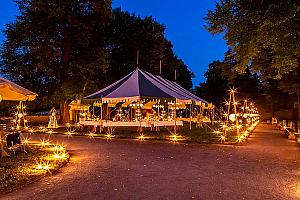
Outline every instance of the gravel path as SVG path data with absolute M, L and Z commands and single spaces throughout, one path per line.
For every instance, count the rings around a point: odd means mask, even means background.
M 280 131 L 276 130 L 270 126 L 262 124 L 255 131 L 248 142 L 243 145 L 233 146 L 190 144 L 174 144 L 162 142 L 125 140 L 116 140 L 108 141 L 101 139 L 90 140 L 86 138 L 77 137 L 53 136 L 53 139 L 64 143 L 71 152 L 72 156 L 69 164 L 60 170 L 58 174 L 46 177 L 39 181 L 0 198 L 1 199 L 23 199 L 27 200 L 40 199 L 169 199 L 280 199 L 300 199 L 300 162 L 299 146 L 294 142 L 287 140 Z

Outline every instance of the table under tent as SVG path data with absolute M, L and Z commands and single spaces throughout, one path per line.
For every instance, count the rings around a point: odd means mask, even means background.
M 0 101 L 4 100 L 5 101 L 19 101 L 17 108 L 17 109 L 22 112 L 17 112 L 14 117 L 13 121 L 14 127 L 15 125 L 14 130 L 13 132 L 5 132 L 3 127 L 1 125 L 0 136 L 0 149 L 1 147 L 0 158 L 1 156 L 5 156 L 7 155 L 5 151 L 4 150 L 4 143 L 6 140 L 7 146 L 7 147 L 12 148 L 16 145 L 20 144 L 21 142 L 20 133 L 17 131 L 20 131 L 22 126 L 22 122 L 24 125 L 26 122 L 24 114 L 22 111 L 25 107 L 22 102 L 25 101 L 32 101 L 38 96 L 37 94 L 26 89 L 10 81 L 0 77 Z
M 103 89 L 85 97 L 85 101 L 93 102 L 92 110 L 89 115 L 85 115 L 79 122 L 82 126 L 89 126 L 100 127 L 101 130 L 106 127 L 136 127 L 140 130 L 145 127 L 156 130 L 160 127 L 174 126 L 176 131 L 176 126 L 183 126 L 184 121 L 190 122 L 190 128 L 193 121 L 199 124 L 213 121 L 213 105 L 193 94 L 175 82 L 171 81 L 137 68 L 137 69 L 118 81 L 108 86 Z

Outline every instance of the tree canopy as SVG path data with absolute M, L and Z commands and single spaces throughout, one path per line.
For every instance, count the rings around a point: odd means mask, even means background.
M 200 96 L 209 101 L 212 102 L 219 107 L 223 106 L 226 99 L 228 95 L 229 88 L 236 88 L 238 92 L 238 97 L 253 101 L 257 103 L 261 103 L 261 88 L 260 82 L 258 78 L 255 74 L 251 73 L 249 68 L 245 69 L 245 73 L 241 74 L 235 73 L 234 75 L 225 70 L 231 69 L 227 66 L 232 62 L 228 57 L 223 61 L 214 61 L 210 63 L 208 69 L 205 74 L 206 81 L 202 83 L 195 88 L 195 93 Z M 230 76 L 227 75 L 230 74 Z M 244 100 L 240 99 L 238 100 Z
M 47 0 L 39 1 L 17 0 L 21 13 L 14 23 L 8 24 L 5 31 L 6 38 L 1 53 L 2 73 L 6 74 L 15 81 L 22 84 L 35 91 L 45 98 L 59 99 L 69 98 L 73 98 L 77 95 L 81 95 L 87 83 L 91 81 L 95 82 L 101 79 L 100 73 L 94 73 L 99 71 L 103 71 L 107 66 L 106 56 L 104 48 L 104 29 L 109 20 L 111 14 L 110 7 L 111 2 L 106 0 L 97 1 L 99 0 L 89 1 L 85 0 L 75 1 L 49 1 Z
M 222 0 L 217 2 L 214 10 L 208 11 L 206 18 L 207 24 L 206 28 L 213 34 L 223 34 L 228 46 L 230 47 L 231 51 L 225 55 L 225 63 L 223 70 L 230 81 L 235 78 L 237 73 L 249 73 L 257 77 L 261 88 L 259 93 L 265 97 L 263 104 L 265 107 L 268 102 L 271 106 L 273 111 L 277 109 L 284 108 L 291 106 L 298 96 L 298 105 L 300 105 L 299 97 L 300 83 L 299 85 L 300 61 L 300 34 L 300 1 L 296 0 L 251 0 L 247 1 L 239 0 Z M 230 57 L 229 62 L 226 61 L 226 57 Z
M 191 79 L 193 75 L 183 61 L 177 58 L 174 54 L 171 42 L 166 39 L 164 35 L 165 31 L 165 27 L 150 16 L 143 19 L 139 16 L 133 15 L 127 12 L 123 12 L 120 8 L 118 8 L 113 11 L 113 18 L 110 24 L 107 34 L 107 47 L 110 58 L 110 66 L 108 69 L 107 77 L 113 82 L 134 70 L 137 66 L 137 52 L 139 52 L 139 62 L 138 67 L 139 67 L 155 74 L 159 74 L 160 60 L 162 64 L 162 76 L 173 81 L 175 78 L 175 68 L 177 71 L 177 82 L 190 91 L 192 88 L 192 83 Z
M 156 74 L 159 73 L 160 59 L 162 63 L 162 76 L 174 81 L 174 70 L 178 70 L 177 82 L 187 89 L 192 89 L 191 79 L 193 75 L 183 61 L 174 55 L 171 42 L 166 39 L 164 33 L 165 27 L 151 17 L 142 18 L 119 9 L 111 10 L 111 0 L 67 0 L 63 1 L 57 0 L 16 0 L 20 10 L 20 14 L 13 23 L 7 24 L 4 31 L 6 38 L 0 51 L 1 61 L 0 59 L 1 72 L 14 81 L 39 94 L 38 107 L 62 104 L 66 106 L 69 100 L 83 96 L 95 91 L 119 79 L 136 68 L 136 53 L 140 51 L 139 62 L 139 67 Z
M 254 70 L 259 73 L 262 78 L 274 78 L 278 79 L 293 70 L 299 67 L 300 47 L 299 41 L 300 37 L 298 33 L 300 30 L 300 1 L 296 0 L 251 0 L 247 1 L 237 0 L 222 0 L 216 4 L 214 11 L 209 11 L 206 18 L 207 22 L 207 28 L 212 34 L 224 33 L 228 45 L 232 48 L 236 62 L 235 69 L 240 72 L 244 71 L 249 64 Z

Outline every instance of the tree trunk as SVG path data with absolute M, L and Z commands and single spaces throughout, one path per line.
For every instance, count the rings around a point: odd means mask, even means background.
M 64 125 L 65 124 L 70 122 L 70 119 L 69 106 L 68 106 L 70 102 L 69 100 L 65 99 L 66 100 L 62 100 L 60 104 L 60 121 L 59 119 L 60 124 Z
M 296 132 L 300 133 L 300 92 L 298 87 L 297 92 L 297 104 L 298 118 L 296 124 L 296 130 L 294 131 L 298 131 Z
M 298 114 L 298 121 L 300 121 L 300 92 L 298 88 L 297 93 L 297 106 L 298 110 L 297 108 Z

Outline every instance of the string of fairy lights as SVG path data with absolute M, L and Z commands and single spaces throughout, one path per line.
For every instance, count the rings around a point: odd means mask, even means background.
M 39 126 L 39 127 L 35 129 L 29 127 L 27 117 L 26 107 L 23 102 L 19 102 L 18 107 L 17 105 L 13 114 L 13 118 L 10 130 L 14 132 L 9 134 L 19 133 L 20 143 L 12 143 L 8 149 L 8 150 L 12 150 L 15 155 L 15 148 L 22 147 L 25 154 L 31 148 L 35 147 L 40 149 L 45 152 L 44 156 L 39 156 L 36 163 L 26 169 L 27 173 L 36 175 L 51 172 L 52 169 L 55 169 L 69 158 L 69 155 L 66 148 L 63 144 L 55 144 L 51 141 L 51 137 L 53 132 L 53 130 L 43 126 Z M 39 141 L 31 141 L 29 137 L 35 133 L 43 133 L 47 134 Z M 26 133 L 26 136 L 23 136 L 23 133 Z M 3 140 L 0 141 L 3 142 Z
M 224 120 L 222 120 L 220 124 L 221 128 L 213 132 L 220 135 L 220 139 L 221 143 L 224 143 L 228 137 L 233 135 L 238 143 L 245 141 L 249 137 L 251 133 L 258 124 L 259 122 L 259 115 L 258 110 L 253 103 L 246 99 L 241 102 L 237 99 L 236 95 L 237 91 L 236 89 L 229 89 L 229 99 L 225 103 L 225 107 Z
M 259 122 L 259 117 L 258 110 L 253 102 L 251 102 L 247 99 L 242 100 L 237 98 L 237 89 L 230 89 L 228 93 L 228 99 L 225 103 L 225 108 L 221 118 L 217 121 L 211 122 L 212 126 L 212 134 L 217 135 L 219 138 L 220 143 L 232 142 L 234 139 L 236 143 L 241 143 L 247 139 Z M 42 148 L 53 145 L 50 139 L 53 133 L 57 133 L 51 128 L 43 126 L 39 126 L 38 128 L 29 127 L 27 117 L 26 107 L 21 101 L 14 112 L 13 126 L 10 129 L 14 131 L 25 132 L 29 135 L 36 133 L 42 133 L 46 136 L 41 140 L 39 144 Z M 158 103 L 152 106 L 157 112 L 153 112 L 156 118 L 151 120 L 162 120 L 163 117 L 168 118 L 175 119 L 175 125 L 172 130 L 165 127 L 169 132 L 171 134 L 165 138 L 174 142 L 186 140 L 185 136 L 181 136 L 178 131 L 176 125 L 177 112 L 179 111 L 179 104 L 172 102 L 167 103 L 168 107 L 167 110 L 165 105 Z M 96 132 L 97 126 L 87 132 L 80 135 L 84 135 L 93 140 L 96 136 L 100 136 L 104 137 L 108 140 L 115 138 L 114 132 L 117 127 L 108 127 L 104 130 L 104 134 L 97 134 Z M 128 115 L 133 114 L 132 109 L 135 109 L 134 116 L 134 122 L 141 122 L 142 116 L 142 109 L 144 103 L 137 102 L 139 103 L 131 103 L 129 106 L 132 110 L 126 114 Z M 72 137 L 72 135 L 78 134 L 78 131 L 83 127 L 78 123 L 72 124 L 68 123 L 65 125 L 66 131 L 63 133 L 68 137 Z M 56 145 L 54 153 L 52 157 L 58 159 L 64 159 L 66 154 L 66 150 L 62 151 L 62 153 L 57 151 L 58 148 L 66 148 Z M 143 141 L 147 139 L 151 139 L 151 137 L 145 135 L 142 129 L 138 129 L 138 134 L 137 139 Z M 116 110 L 115 120 L 120 120 L 125 116 L 121 107 Z M 21 142 L 25 145 L 29 145 L 30 138 L 23 138 Z M 167 117 L 166 110 L 168 112 L 168 116 Z M 41 168 L 39 164 L 37 168 Z M 159 126 L 156 130 L 159 130 Z

